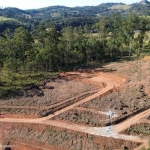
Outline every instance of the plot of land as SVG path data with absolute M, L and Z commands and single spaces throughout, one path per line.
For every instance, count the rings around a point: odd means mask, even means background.
M 57 79 L 54 81 L 47 82 L 45 86 L 43 87 L 37 87 L 24 91 L 24 96 L 22 97 L 18 97 L 18 99 L 16 99 L 4 100 L 0 102 L 1 106 L 0 107 L 0 111 L 4 113 L 4 112 L 11 113 L 21 114 L 28 115 L 35 115 L 40 112 L 42 113 L 42 111 L 62 105 L 65 105 L 61 107 L 63 107 L 67 106 L 71 103 L 73 103 L 79 101 L 81 98 L 86 97 L 96 92 L 100 87 L 80 82 L 71 81 L 63 79 Z
M 25 91 L 24 96 L 17 99 L 1 100 L 1 113 L 9 112 L 11 114 L 22 114 L 31 115 L 33 119 L 27 119 L 9 118 L 12 116 L 3 115 L 3 118 L 0 118 L 0 126 L 5 129 L 0 130 L 0 138 L 2 142 L 10 142 L 21 146 L 31 148 L 33 146 L 33 142 L 40 143 L 33 148 L 39 149 L 48 148 L 60 150 L 64 148 L 69 150 L 80 149 L 99 150 L 100 148 L 103 150 L 112 150 L 120 148 L 123 149 L 141 149 L 142 146 L 147 146 L 150 126 L 149 116 L 150 112 L 150 67 L 149 69 L 150 63 L 149 59 L 139 60 L 125 62 L 121 62 L 108 64 L 101 68 L 80 69 L 75 72 L 67 72 L 60 75 L 63 79 L 57 79 L 54 81 L 47 82 L 44 86 L 42 85 L 37 88 L 29 89 Z M 42 118 L 34 118 L 35 112 Z
M 101 112 L 97 111 L 97 112 L 93 110 L 93 111 L 89 109 L 77 108 L 74 109 L 69 111 L 68 111 L 53 118 L 52 119 L 56 120 L 60 120 L 67 121 L 69 123 L 73 123 L 71 122 L 83 125 L 94 126 L 102 126 L 106 125 L 106 123 L 110 122 L 109 117 L 108 115 L 104 114 Z

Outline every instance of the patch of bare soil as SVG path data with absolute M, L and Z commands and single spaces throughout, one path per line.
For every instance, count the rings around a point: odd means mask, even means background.
M 150 56 L 146 56 L 142 59 L 145 60 L 149 61 L 150 60 Z
M 8 145 L 6 146 L 11 148 L 11 150 L 69 150 L 58 146 L 55 146 L 51 145 L 40 142 L 25 140 L 14 139 L 13 140 L 4 140 L 7 141 L 7 142 L 3 142 L 4 145 Z M 9 141 L 9 145 L 6 143 Z
M 81 82 L 72 81 L 61 79 L 56 79 L 55 81 L 51 81 L 46 84 L 45 87 L 46 88 L 41 88 L 43 94 L 41 95 L 32 94 L 35 92 L 35 89 L 28 90 L 27 93 L 29 94 L 25 94 L 24 97 L 22 97 L 18 99 L 10 99 L 6 101 L 7 100 L 2 101 L 1 104 L 4 105 L 22 106 L 49 106 L 57 103 L 63 101 L 61 100 L 69 99 L 69 98 L 77 96 L 79 94 L 89 91 L 98 89 L 98 87 L 89 84 L 85 84 Z
M 101 87 L 99 87 L 85 83 L 74 81 L 70 81 L 66 79 L 56 79 L 53 81 L 47 82 L 44 87 L 39 88 L 35 87 L 31 89 L 26 90 L 24 97 L 21 97 L 17 99 L 1 100 L 0 103 L 1 104 L 0 108 L 0 112 L 2 113 L 6 113 L 5 117 L 9 115 L 6 114 L 20 114 L 21 117 L 26 116 L 30 118 L 32 116 L 36 117 L 39 116 L 44 116 L 48 114 L 52 113 L 67 106 L 93 94 L 97 92 L 97 90 Z M 39 90 L 41 91 L 39 93 L 38 89 Z M 38 94 L 41 93 L 43 94 Z
M 68 123 L 73 123 L 71 122 L 83 125 L 92 126 L 105 126 L 109 121 L 109 116 L 106 115 L 98 112 L 90 111 L 85 109 L 83 110 L 82 108 L 78 109 L 74 108 L 74 109 L 67 111 L 59 115 L 52 118 L 52 120 L 62 120 L 67 122 Z
M 1 123 L 0 124 L 0 144 L 2 144 L 4 139 L 8 136 L 6 136 L 10 131 L 11 133 L 12 127 L 12 125 L 7 123 L 8 124 L 3 123 L 5 124 Z
M 141 90 L 141 86 L 138 87 L 130 88 L 131 89 L 125 88 L 121 90 L 122 91 L 116 92 L 110 93 L 110 94 L 100 98 L 101 99 L 96 99 L 88 102 L 86 103 L 81 104 L 80 107 L 88 108 L 103 111 L 108 111 L 110 110 L 117 114 L 116 121 L 122 120 L 122 118 L 126 118 L 125 119 L 133 114 L 137 114 L 136 113 L 141 111 L 142 109 L 147 108 L 150 106 L 150 98 L 144 91 L 144 86 Z
M 105 150 L 107 149 L 112 150 L 120 148 L 118 149 L 124 150 L 125 148 L 132 149 L 139 146 L 140 144 L 141 143 L 117 139 L 104 137 L 96 136 L 83 133 L 56 127 L 52 126 L 33 124 L 11 123 L 12 129 L 8 131 L 4 138 L 7 138 L 3 141 L 6 143 L 10 143 L 8 144 L 13 145 L 14 149 L 12 150 L 18 150 L 20 149 L 14 148 L 18 146 L 18 143 L 20 143 L 19 146 L 23 148 L 23 150 L 26 149 L 30 150 L 32 146 L 32 150 L 40 150 L 37 148 L 41 147 L 41 150 L 48 145 L 52 147 L 54 149 L 56 146 L 56 149 L 63 150 L 63 149 L 70 150 L 75 150 L 79 149 L 84 150 L 84 149 L 89 150 Z M 4 123 L 0 125 L 1 126 L 6 126 L 9 124 L 5 123 Z M 36 142 L 33 144 L 32 141 Z M 35 144 L 36 143 L 41 143 L 39 144 Z
M 38 118 L 38 117 L 37 113 L 38 109 L 26 108 L 27 109 L 16 108 L 18 107 L 14 108 L 8 107 L 9 108 L 5 107 L 7 108 L 0 108 L 0 116 L 3 118 Z

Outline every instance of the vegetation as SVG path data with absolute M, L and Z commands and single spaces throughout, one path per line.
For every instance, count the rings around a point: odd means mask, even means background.
M 56 73 L 46 72 L 40 72 L 34 73 L 36 72 L 29 72 L 31 73 L 26 72 L 25 74 L 20 72 L 18 73 L 10 72 L 8 70 L 6 71 L 5 71 L 2 76 L 1 74 L 0 85 L 0 98 L 10 97 L 13 96 L 19 95 L 22 93 L 18 92 L 22 90 L 26 87 L 30 85 L 37 85 L 43 82 L 44 79 L 49 78 L 52 76 L 56 75 Z
M 143 123 L 140 124 L 138 125 L 139 124 L 133 125 L 126 131 L 130 134 L 135 135 L 137 134 L 150 136 L 149 126 L 150 128 L 149 124 Z
M 0 16 L 7 18 L 9 18 L 9 23 L 7 19 L 7 25 L 4 20 L 0 20 L 0 27 L 1 31 L 3 31 L 7 28 L 11 28 L 14 30 L 14 23 L 15 23 L 13 19 L 17 20 L 20 24 L 15 25 L 15 27 L 22 26 L 22 25 L 29 29 L 29 30 L 33 31 L 41 21 L 45 22 L 45 26 L 48 27 L 49 23 L 52 23 L 56 25 L 59 30 L 60 30 L 65 27 L 68 26 L 76 27 L 81 25 L 82 26 L 89 22 L 93 25 L 98 18 L 103 16 L 107 17 L 113 14 L 117 14 L 121 15 L 125 17 L 129 15 L 132 12 L 139 15 L 144 15 L 142 14 L 150 15 L 150 9 L 149 11 L 150 3 L 147 1 L 143 1 L 145 2 L 135 3 L 131 5 L 127 5 L 123 3 L 103 3 L 97 6 L 72 7 L 59 6 L 52 6 L 39 9 L 23 10 L 16 8 L 10 7 L 4 8 L 0 8 Z
M 15 29 L 15 24 L 13 23 L 15 30 L 9 29 L 4 30 L 0 35 L 0 88 L 3 89 L 0 95 L 2 97 L 13 91 L 21 89 L 26 85 L 29 84 L 28 79 L 30 74 L 37 75 L 42 72 L 51 72 L 81 67 L 82 66 L 88 66 L 92 63 L 99 63 L 103 60 L 113 61 L 124 56 L 128 56 L 130 57 L 134 55 L 139 56 L 144 53 L 149 52 L 150 44 L 148 34 L 147 34 L 150 29 L 150 18 L 146 16 L 139 16 L 132 14 L 125 18 L 118 14 L 114 14 L 109 17 L 102 17 L 99 19 L 93 19 L 89 20 L 88 18 L 75 20 L 75 18 L 70 19 L 70 24 L 69 20 L 65 23 L 59 26 L 54 23 L 47 26 L 47 22 L 40 22 L 33 32 L 30 32 L 30 29 L 22 26 Z M 33 10 L 27 10 L 28 14 L 24 11 L 18 9 L 12 8 L 7 8 L 0 11 L 0 12 L 7 11 L 4 13 L 11 11 L 16 15 L 22 14 L 26 18 L 30 19 L 31 15 L 28 15 L 31 13 L 43 12 L 47 12 L 50 8 L 45 8 L 37 11 Z M 13 21 L 19 24 L 20 24 L 21 20 L 17 22 L 15 19 L 10 19 L 11 16 L 7 15 L 5 18 L 1 17 L 2 20 L 7 21 Z M 57 5 L 56 7 L 51 7 L 56 15 Z M 70 9 L 63 6 L 58 6 L 61 9 Z M 92 32 L 97 32 L 97 36 L 92 36 Z M 98 7 L 102 7 L 106 8 L 106 5 L 102 5 Z M 20 82 L 20 78 L 23 78 L 21 84 Z M 108 6 L 112 6 L 115 4 L 109 4 Z M 80 10 L 82 8 L 75 8 Z M 28 21 L 29 25 L 31 28 L 31 25 Z M 136 31 L 137 33 L 135 37 Z
M 150 129 L 149 131 L 150 125 L 147 123 L 139 123 L 141 124 L 137 124 L 130 126 L 130 128 L 126 130 L 126 133 L 131 135 L 135 135 L 146 136 L 148 139 L 150 136 Z M 148 143 L 148 148 L 143 147 L 141 150 L 150 150 L 150 140 Z
M 73 110 L 68 111 L 53 118 L 55 120 L 63 120 L 69 122 L 73 122 L 78 124 L 82 124 L 84 125 L 98 127 L 103 126 L 110 122 L 109 117 L 103 114 L 99 114 L 97 110 L 97 113 L 90 112 L 89 110 L 86 111 L 73 109 Z
M 7 124 L 7 123 L 0 124 L 0 125 L 3 130 L 5 131 L 8 127 L 12 129 L 7 129 L 7 135 L 6 139 L 16 139 L 20 141 L 20 143 L 26 143 L 28 142 L 33 145 L 39 145 L 45 148 L 50 149 L 61 149 L 62 147 L 66 149 L 73 150 L 79 150 L 86 149 L 99 150 L 99 149 L 103 150 L 107 149 L 112 150 L 116 149 L 119 147 L 127 148 L 129 149 L 133 149 L 140 145 L 140 143 L 120 139 L 116 139 L 109 137 L 97 136 L 85 133 L 68 130 L 61 128 L 46 125 L 42 125 L 34 124 L 32 125 L 20 123 L 14 123 L 16 124 L 11 123 Z M 50 146 L 51 147 L 47 147 L 45 146 Z
M 144 147 L 140 150 L 150 150 L 150 140 L 149 142 L 148 145 L 149 143 L 149 148 L 146 148 Z
M 4 17 L 2 16 L 0 16 L 0 21 L 8 21 L 6 20 L 18 21 L 16 19 Z

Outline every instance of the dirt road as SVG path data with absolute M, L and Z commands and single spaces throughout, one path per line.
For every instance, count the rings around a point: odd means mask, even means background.
M 142 114 L 139 114 L 131 118 L 122 123 L 119 124 L 112 127 L 113 126 L 103 127 L 87 127 L 80 125 L 74 124 L 70 124 L 63 122 L 59 121 L 47 120 L 46 118 L 38 119 L 16 119 L 6 118 L 0 119 L 0 122 L 4 122 L 27 123 L 32 123 L 43 124 L 48 125 L 55 126 L 63 128 L 68 129 L 85 133 L 87 133 L 95 135 L 103 136 L 107 137 L 111 137 L 119 139 L 130 140 L 128 141 L 143 142 L 148 142 L 148 140 L 146 139 L 141 138 L 136 136 L 124 135 L 118 133 L 126 129 L 131 125 L 137 122 L 143 117 L 147 116 L 148 113 L 150 113 L 150 109 L 145 112 L 147 113 L 143 112 Z M 134 121 L 130 121 L 133 119 L 132 118 L 136 120 Z M 117 129 L 118 127 L 118 131 Z
M 150 109 L 143 112 L 130 118 L 119 124 L 112 127 L 87 127 L 75 124 L 68 124 L 64 122 L 50 120 L 51 118 L 80 105 L 81 104 L 91 100 L 102 96 L 103 94 L 110 93 L 112 92 L 114 88 L 118 88 L 120 85 L 126 81 L 125 78 L 108 73 L 99 73 L 95 74 L 87 73 L 72 72 L 70 73 L 64 74 L 70 77 L 69 78 L 83 82 L 93 83 L 97 85 L 103 83 L 105 83 L 105 87 L 95 94 L 84 99 L 83 99 L 80 101 L 62 109 L 58 111 L 53 114 L 46 117 L 35 119 L 26 119 L 6 118 L 0 118 L 0 122 L 3 122 L 30 123 L 44 124 L 48 125 L 55 126 L 63 128 L 77 131 L 91 134 L 96 135 L 110 137 L 138 142 L 144 142 L 144 145 L 148 140 L 146 139 L 141 139 L 140 137 L 125 135 L 119 134 L 119 133 L 127 128 L 131 125 L 137 122 L 141 119 L 145 117 L 150 113 Z
M 150 113 L 150 109 L 149 109 L 136 115 L 130 118 L 129 118 L 126 120 L 114 126 L 113 129 L 116 133 L 118 133 L 122 131 L 123 131 L 128 128 L 132 125 L 139 122 L 141 121 L 139 120 L 143 121 L 140 119 L 148 117 Z

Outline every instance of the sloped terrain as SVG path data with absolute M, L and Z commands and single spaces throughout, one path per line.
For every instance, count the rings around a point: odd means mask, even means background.
M 12 130 L 7 132 L 7 137 L 10 141 L 9 145 L 12 145 L 12 150 L 18 150 L 22 146 L 23 150 L 25 147 L 29 150 L 33 147 L 31 146 L 34 145 L 33 149 L 37 149 L 39 150 L 52 148 L 53 150 L 54 148 L 61 150 L 67 149 L 68 150 L 75 150 L 79 149 L 84 150 L 82 149 L 93 150 L 99 150 L 99 149 L 103 150 L 110 149 L 108 150 L 113 150 L 119 147 L 123 149 L 126 147 L 132 149 L 140 145 L 140 143 L 138 143 L 122 140 L 110 138 L 96 136 L 88 134 L 78 132 L 56 127 L 43 125 L 33 124 L 21 124 L 17 123 L 19 124 L 0 124 L 1 127 L 7 126 L 11 126 Z M 5 140 L 5 142 L 9 140 Z M 16 142 L 14 141 L 18 141 L 18 143 Z
M 150 14 L 150 2 L 148 1 L 142 1 L 138 3 L 134 3 L 130 5 L 129 5 L 122 3 L 103 3 L 99 5 L 95 6 L 72 7 L 60 6 L 48 6 L 44 8 L 37 9 L 23 10 L 17 8 L 11 7 L 0 9 L 0 16 L 6 17 L 7 18 L 11 18 L 11 21 L 2 21 L 1 19 L 0 26 L 0 30 L 2 33 L 5 29 L 10 28 L 13 30 L 18 27 L 23 25 L 30 30 L 33 30 L 33 27 L 38 25 L 40 21 L 44 20 L 47 25 L 50 23 L 54 23 L 59 29 L 63 27 L 60 26 L 65 26 L 64 21 L 65 20 L 69 26 L 76 26 L 85 25 L 87 22 L 89 25 L 93 25 L 93 24 L 97 19 L 97 17 L 109 16 L 112 14 L 119 14 L 123 16 L 129 15 L 132 12 L 136 13 L 134 14 L 142 15 L 143 13 Z M 12 18 L 16 19 L 18 21 L 12 21 Z M 30 28 L 28 24 L 30 24 Z
M 56 80 L 48 82 L 43 86 L 45 87 L 41 86 L 37 87 L 37 86 L 30 89 L 25 90 L 24 93 L 23 97 L 14 98 L 7 100 L 1 100 L 0 104 L 1 104 L 0 108 L 0 112 L 6 116 L 10 116 L 10 114 L 14 114 L 19 115 L 19 113 L 22 117 L 26 117 L 28 118 L 41 116 L 55 112 L 55 111 L 63 108 L 73 103 L 77 102 L 85 97 L 87 97 L 97 92 L 97 90 L 101 87 L 99 87 L 86 83 L 71 81 L 63 79 L 56 79 Z
M 112 63 L 106 65 L 103 68 L 81 69 L 75 72 L 68 72 L 60 74 L 63 78 L 65 77 L 71 85 L 76 85 L 78 82 L 82 85 L 89 84 L 89 90 L 95 90 L 95 93 L 74 101 L 59 109 L 57 109 L 52 113 L 44 117 L 28 119 L 22 118 L 11 118 L 4 115 L 0 120 L 0 141 L 3 145 L 14 146 L 12 149 L 20 149 L 18 148 L 27 149 L 59 149 L 57 150 L 66 149 L 70 150 L 83 149 L 96 150 L 103 149 L 101 150 L 112 149 L 138 149 L 140 150 L 142 146 L 147 146 L 149 134 L 149 122 L 150 106 L 149 97 L 150 91 L 149 86 L 150 76 L 150 62 L 148 58 L 144 59 L 125 62 Z M 44 87 L 47 91 L 52 90 L 51 84 Z M 108 122 L 104 124 L 99 123 L 103 120 L 108 120 Z M 35 105 L 29 105 L 26 107 L 31 107 L 31 111 Z M 16 101 L 11 100 L 11 104 L 15 104 Z M 59 87 L 65 82 L 58 83 Z M 68 97 L 66 93 L 67 98 L 72 98 L 72 95 Z M 26 98 L 31 98 L 29 94 Z M 6 107 L 6 103 L 1 103 Z M 19 108 L 23 109 L 24 105 Z M 13 107 L 20 107 L 18 106 L 10 106 Z M 32 143 L 39 143 L 35 145 Z M 82 92 L 86 92 L 84 89 Z M 44 106 L 47 103 L 43 103 Z M 45 87 L 50 87 L 49 89 Z

